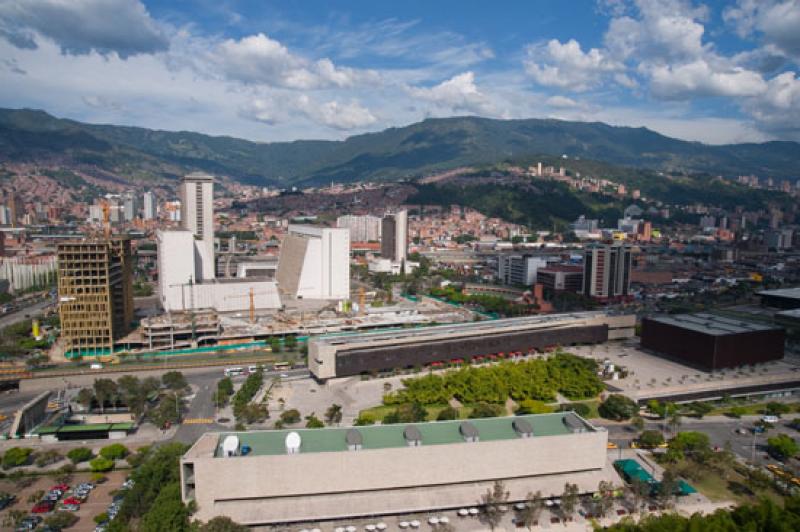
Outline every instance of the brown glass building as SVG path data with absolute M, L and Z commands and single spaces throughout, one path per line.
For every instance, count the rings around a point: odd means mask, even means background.
M 667 315 L 646 317 L 642 321 L 641 343 L 643 347 L 679 360 L 693 366 L 708 370 L 713 370 L 762 363 L 783 358 L 785 333 L 782 328 L 765 324 L 745 321 L 704 313 L 684 315 Z

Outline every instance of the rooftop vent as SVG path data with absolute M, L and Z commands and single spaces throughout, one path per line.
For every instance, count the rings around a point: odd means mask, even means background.
M 224 438 L 222 446 L 223 450 L 223 457 L 229 457 L 236 456 L 237 452 L 239 448 L 239 438 L 234 435 L 229 435 Z
M 363 447 L 363 439 L 362 435 L 359 430 L 352 428 L 346 431 L 346 441 L 348 449 L 352 451 L 359 450 Z
M 511 423 L 516 433 L 522 438 L 528 438 L 533 436 L 533 429 L 531 424 L 527 420 L 521 419 L 516 419 Z
M 419 429 L 416 426 L 410 425 L 404 428 L 403 434 L 408 446 L 418 446 L 422 445 L 422 435 Z
M 462 422 L 459 427 L 459 431 L 466 442 L 475 442 L 479 441 L 479 431 L 472 423 L 468 422 Z
M 296 432 L 290 432 L 286 437 L 285 441 L 285 445 L 287 454 L 296 454 L 300 452 L 301 443 L 301 439 L 300 435 Z

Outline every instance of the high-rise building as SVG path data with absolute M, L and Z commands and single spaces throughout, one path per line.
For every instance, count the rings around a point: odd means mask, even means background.
M 124 236 L 111 239 L 85 240 L 64 242 L 57 245 L 59 310 L 65 353 L 67 357 L 89 356 L 112 353 L 115 341 L 129 332 L 133 316 L 132 266 L 130 240 Z
M 586 248 L 584 259 L 583 294 L 595 298 L 604 299 L 627 296 L 630 290 L 630 276 L 632 261 L 632 251 L 631 246 L 620 244 L 596 244 Z
M 349 230 L 342 228 L 329 228 L 300 225 L 290 225 L 287 234 L 282 243 L 276 277 L 281 292 L 298 298 L 313 299 L 348 299 L 350 295 L 350 247 Z
M 408 238 L 408 231 L 407 210 L 400 210 L 394 214 L 385 216 L 382 221 L 381 234 L 381 254 L 383 258 L 387 258 L 394 261 L 401 262 L 407 258 Z
M 152 220 L 157 218 L 158 214 L 158 208 L 157 199 L 155 195 L 152 191 L 146 191 L 143 195 L 143 220 Z
M 129 222 L 137 217 L 139 208 L 138 199 L 135 191 L 130 190 L 124 193 L 121 198 L 122 204 L 124 221 Z
M 213 182 L 213 176 L 196 172 L 184 176 L 180 183 L 181 206 L 181 223 L 183 228 L 192 232 L 195 238 L 195 252 L 198 256 L 196 261 L 197 271 L 196 280 L 211 279 L 215 278 L 214 249 Z
M 514 255 L 502 254 L 498 256 L 498 277 L 501 283 L 508 285 L 529 286 L 537 282 L 537 270 L 548 265 L 544 258 L 531 255 Z
M 351 242 L 359 242 L 376 241 L 381 238 L 381 218 L 371 215 L 345 215 L 337 218 L 337 227 L 349 229 Z

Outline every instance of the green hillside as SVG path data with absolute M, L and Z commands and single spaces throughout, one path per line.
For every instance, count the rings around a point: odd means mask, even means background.
M 602 123 L 569 122 L 549 119 L 499 120 L 470 117 L 431 119 L 405 127 L 350 137 L 343 141 L 305 141 L 260 143 L 229 137 L 219 137 L 190 132 L 173 132 L 107 125 L 94 125 L 56 118 L 42 111 L 0 109 L 0 160 L 56 163 L 64 167 L 96 168 L 128 179 L 171 178 L 190 170 L 200 169 L 250 183 L 283 185 L 325 183 L 333 181 L 385 180 L 417 176 L 453 167 L 566 155 L 571 159 L 589 159 L 633 167 L 680 172 L 704 172 L 730 176 L 750 173 L 778 178 L 800 178 L 800 144 L 792 142 L 712 146 L 669 138 L 644 128 L 613 127 Z

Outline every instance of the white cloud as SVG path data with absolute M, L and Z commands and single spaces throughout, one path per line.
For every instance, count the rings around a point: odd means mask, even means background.
M 327 57 L 314 62 L 292 53 L 281 43 L 261 33 L 237 40 L 229 39 L 219 44 L 209 56 L 210 62 L 216 70 L 229 79 L 248 83 L 307 90 L 328 87 L 349 87 L 361 82 L 374 82 L 379 79 L 375 72 L 335 66 Z
M 794 72 L 786 72 L 776 76 L 769 81 L 765 92 L 757 97 L 750 99 L 744 106 L 760 125 L 764 129 L 782 137 L 793 137 L 799 141 L 798 124 L 800 124 L 800 80 Z
M 551 97 L 547 99 L 545 103 L 549 106 L 555 108 L 563 109 L 567 109 L 578 108 L 582 106 L 579 102 L 573 99 L 559 95 Z
M 741 37 L 748 37 L 757 32 L 761 34 L 765 43 L 773 46 L 795 61 L 800 61 L 800 3 L 796 0 L 739 0 L 735 6 L 730 6 L 723 11 L 723 19 L 733 27 Z
M 579 43 L 572 38 L 564 44 L 554 39 L 546 43 L 532 45 L 527 48 L 527 58 L 525 62 L 525 70 L 539 85 L 564 88 L 575 91 L 585 91 L 595 87 L 598 83 L 612 74 L 619 73 L 624 70 L 624 66 L 619 62 L 613 60 L 601 50 L 593 47 L 584 53 Z
M 344 102 L 333 100 L 320 103 L 306 95 L 283 92 L 279 94 L 256 98 L 245 103 L 239 110 L 239 117 L 271 125 L 285 123 L 300 114 L 317 124 L 336 130 L 346 131 L 358 129 L 362 129 L 375 123 L 377 119 L 371 111 L 355 100 Z
M 763 79 L 758 73 L 738 67 L 733 67 L 728 69 L 714 68 L 702 58 L 689 63 L 677 65 L 658 65 L 649 67 L 649 73 L 651 80 L 650 88 L 656 96 L 671 99 L 691 98 L 701 96 L 726 96 L 737 97 L 758 95 L 766 89 L 766 84 Z
M 40 45 L 41 36 L 51 39 L 59 45 L 65 54 L 85 54 L 94 51 L 104 54 L 116 53 L 123 58 L 138 54 L 148 54 L 168 49 L 169 42 L 159 25 L 151 18 L 144 5 L 138 0 L 4 0 L 0 5 L 0 35 L 16 47 L 34 49 Z
M 481 115 L 493 114 L 493 108 L 489 99 L 475 84 L 475 77 L 473 71 L 468 71 L 453 77 L 429 88 L 419 87 L 408 87 L 408 93 L 417 98 L 431 102 L 451 109 L 455 111 L 464 111 Z

